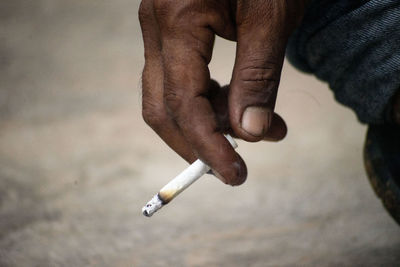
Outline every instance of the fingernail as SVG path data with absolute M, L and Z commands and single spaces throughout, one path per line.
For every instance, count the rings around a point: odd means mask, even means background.
M 246 108 L 243 114 L 242 118 L 241 127 L 248 133 L 254 136 L 260 137 L 264 135 L 268 129 L 270 125 L 271 121 L 271 112 L 269 109 L 261 107 L 251 106 Z

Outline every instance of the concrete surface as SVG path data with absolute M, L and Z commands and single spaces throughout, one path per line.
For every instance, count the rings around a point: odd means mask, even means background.
M 249 169 L 248 181 L 240 188 L 227 187 L 211 176 L 204 177 L 149 220 L 140 213 L 141 207 L 170 179 L 186 166 L 142 121 L 140 111 L 140 74 L 143 63 L 143 49 L 136 15 L 139 2 L 126 0 L 110 1 L 53 0 L 19 1 L 3 0 L 0 6 L 0 266 L 397 266 L 400 262 L 400 229 L 387 214 L 371 189 L 363 169 L 361 154 L 366 128 L 358 123 L 353 113 L 336 103 L 326 86 L 312 77 L 303 75 L 286 64 L 278 101 L 277 109 L 287 121 L 290 130 L 286 140 L 280 143 L 250 144 L 239 141 L 239 151 L 247 162 Z M 215 55 L 210 71 L 221 83 L 228 82 L 234 58 L 235 44 L 217 39 Z M 256 211 L 255 205 L 261 205 L 263 209 Z

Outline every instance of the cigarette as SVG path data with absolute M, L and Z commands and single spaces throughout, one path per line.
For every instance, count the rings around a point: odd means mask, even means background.
M 157 211 L 167 204 L 179 194 L 183 191 L 202 176 L 210 170 L 210 167 L 203 162 L 199 159 L 198 159 L 162 188 L 142 209 L 143 215 L 150 217 Z M 237 148 L 237 144 L 233 138 L 229 135 L 225 135 L 226 139 L 227 139 L 234 149 Z

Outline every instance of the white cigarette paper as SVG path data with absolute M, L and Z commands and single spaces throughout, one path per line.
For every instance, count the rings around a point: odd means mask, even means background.
M 182 172 L 167 184 L 142 208 L 142 212 L 145 216 L 150 217 L 158 210 L 163 206 L 170 202 L 174 198 L 202 176 L 210 170 L 210 167 L 198 159 Z M 237 148 L 237 144 L 233 138 L 229 135 L 225 135 L 225 136 L 234 149 Z

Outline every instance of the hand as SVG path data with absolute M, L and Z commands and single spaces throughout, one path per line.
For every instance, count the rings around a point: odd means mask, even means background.
M 274 111 L 275 104 L 285 52 L 288 37 L 300 21 L 304 10 L 305 0 L 181 0 L 143 0 L 139 10 L 139 17 L 142 29 L 145 49 L 145 65 L 142 76 L 143 96 L 143 118 L 168 145 L 187 161 L 192 162 L 199 158 L 209 165 L 218 178 L 229 185 L 239 185 L 245 181 L 247 174 L 246 165 L 240 156 L 236 153 L 222 134 L 226 132 L 249 142 L 256 142 L 264 139 L 271 140 L 281 140 L 286 134 L 286 124 Z M 237 42 L 236 58 L 230 86 L 221 88 L 215 81 L 211 80 L 208 65 L 211 59 L 215 35 Z

